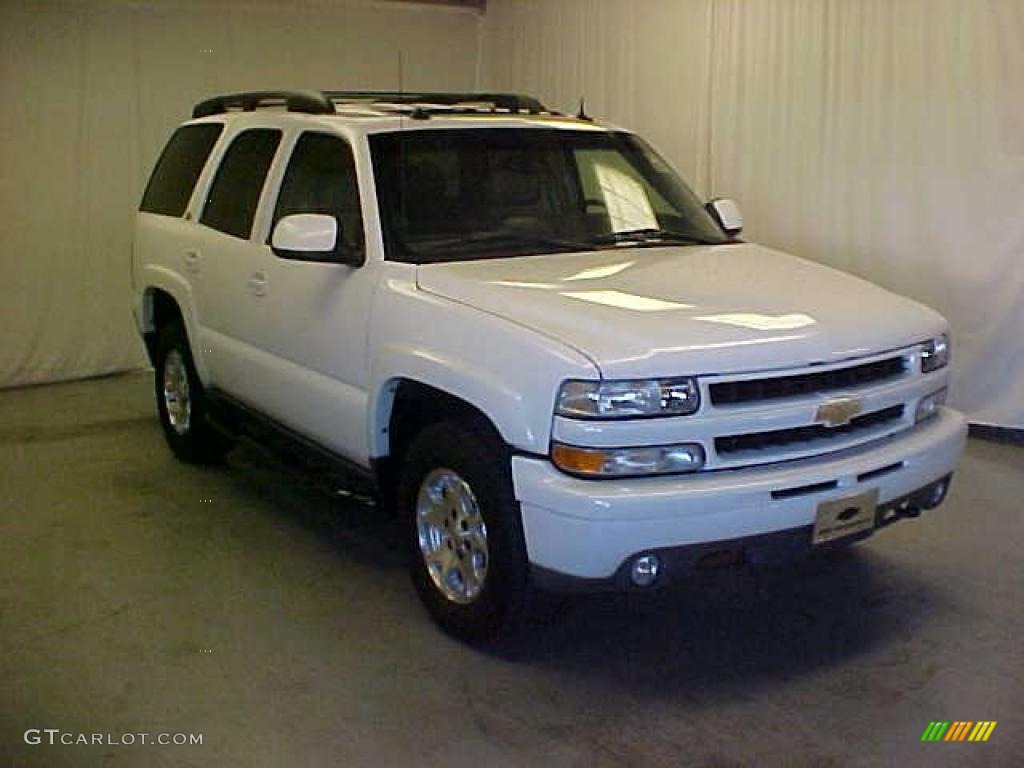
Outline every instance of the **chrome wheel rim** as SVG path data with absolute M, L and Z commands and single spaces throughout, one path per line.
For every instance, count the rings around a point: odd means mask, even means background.
M 477 598 L 484 587 L 489 563 L 487 530 L 475 496 L 470 486 L 452 469 L 440 468 L 430 472 L 421 483 L 416 502 L 416 518 L 419 548 L 431 581 L 447 600 L 458 604 L 469 604 Z
M 179 350 L 175 349 L 169 352 L 164 362 L 163 381 L 163 397 L 168 420 L 173 430 L 179 435 L 183 435 L 189 430 L 191 415 L 191 406 L 188 376 L 184 358 Z

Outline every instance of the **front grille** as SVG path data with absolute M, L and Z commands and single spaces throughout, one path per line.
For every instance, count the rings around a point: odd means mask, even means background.
M 763 432 L 719 437 L 715 438 L 715 447 L 720 456 L 745 451 L 787 446 L 797 443 L 805 443 L 818 440 L 825 440 L 866 430 L 900 420 L 904 413 L 904 405 L 896 405 L 881 410 L 855 417 L 848 424 L 837 427 L 829 427 L 822 425 L 813 425 Z
M 713 405 L 725 405 L 825 392 L 877 383 L 900 376 L 906 371 L 905 358 L 898 356 L 859 365 L 819 372 L 758 379 L 712 383 L 709 387 L 710 398 Z

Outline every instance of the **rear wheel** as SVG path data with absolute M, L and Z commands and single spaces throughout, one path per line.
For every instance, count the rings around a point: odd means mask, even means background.
M 169 446 L 178 458 L 195 463 L 205 463 L 220 460 L 230 447 L 228 439 L 212 428 L 206 420 L 205 391 L 195 369 L 186 334 L 179 323 L 165 325 L 159 333 L 155 365 L 155 392 L 161 425 Z
M 519 509 L 513 495 L 508 452 L 488 427 L 446 422 L 427 427 L 411 443 L 402 469 L 398 492 L 398 505 L 407 545 L 412 580 L 426 608 L 439 625 L 454 636 L 467 641 L 489 641 L 512 632 L 522 618 L 530 596 L 528 566 Z

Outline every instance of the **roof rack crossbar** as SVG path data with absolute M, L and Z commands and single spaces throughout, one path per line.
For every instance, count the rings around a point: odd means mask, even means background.
M 453 107 L 470 103 L 485 103 L 493 105 L 494 109 L 520 113 L 543 114 L 551 113 L 540 101 L 533 97 L 520 94 L 490 92 L 486 93 L 417 92 L 369 91 L 327 91 L 322 95 L 330 100 L 357 102 L 421 105 L 436 105 Z
M 394 107 L 405 107 L 419 115 L 428 116 L 433 106 L 435 111 L 453 114 L 479 113 L 483 111 L 552 115 L 559 114 L 548 109 L 536 98 L 519 94 L 497 93 L 405 92 L 378 91 L 256 91 L 221 95 L 199 102 L 193 109 L 192 118 L 200 118 L 235 111 L 252 111 L 259 108 L 284 106 L 287 111 L 314 114 L 332 114 L 336 112 L 335 103 L 364 104 L 372 108 L 387 105 Z M 475 107 L 476 103 L 490 107 Z
M 335 112 L 333 104 L 324 94 L 314 91 L 260 91 L 256 92 L 244 92 L 213 97 L 197 104 L 191 113 L 194 119 L 223 113 L 234 110 L 252 111 L 257 108 L 284 105 L 288 111 L 315 114 L 329 114 Z

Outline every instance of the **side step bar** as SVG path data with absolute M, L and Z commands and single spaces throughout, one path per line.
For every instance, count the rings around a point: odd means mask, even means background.
M 217 430 L 232 438 L 243 438 L 269 449 L 288 463 L 299 463 L 303 468 L 326 476 L 357 496 L 363 496 L 375 499 L 378 493 L 376 471 L 360 465 L 313 441 L 218 390 L 212 389 L 206 393 L 208 422 Z

